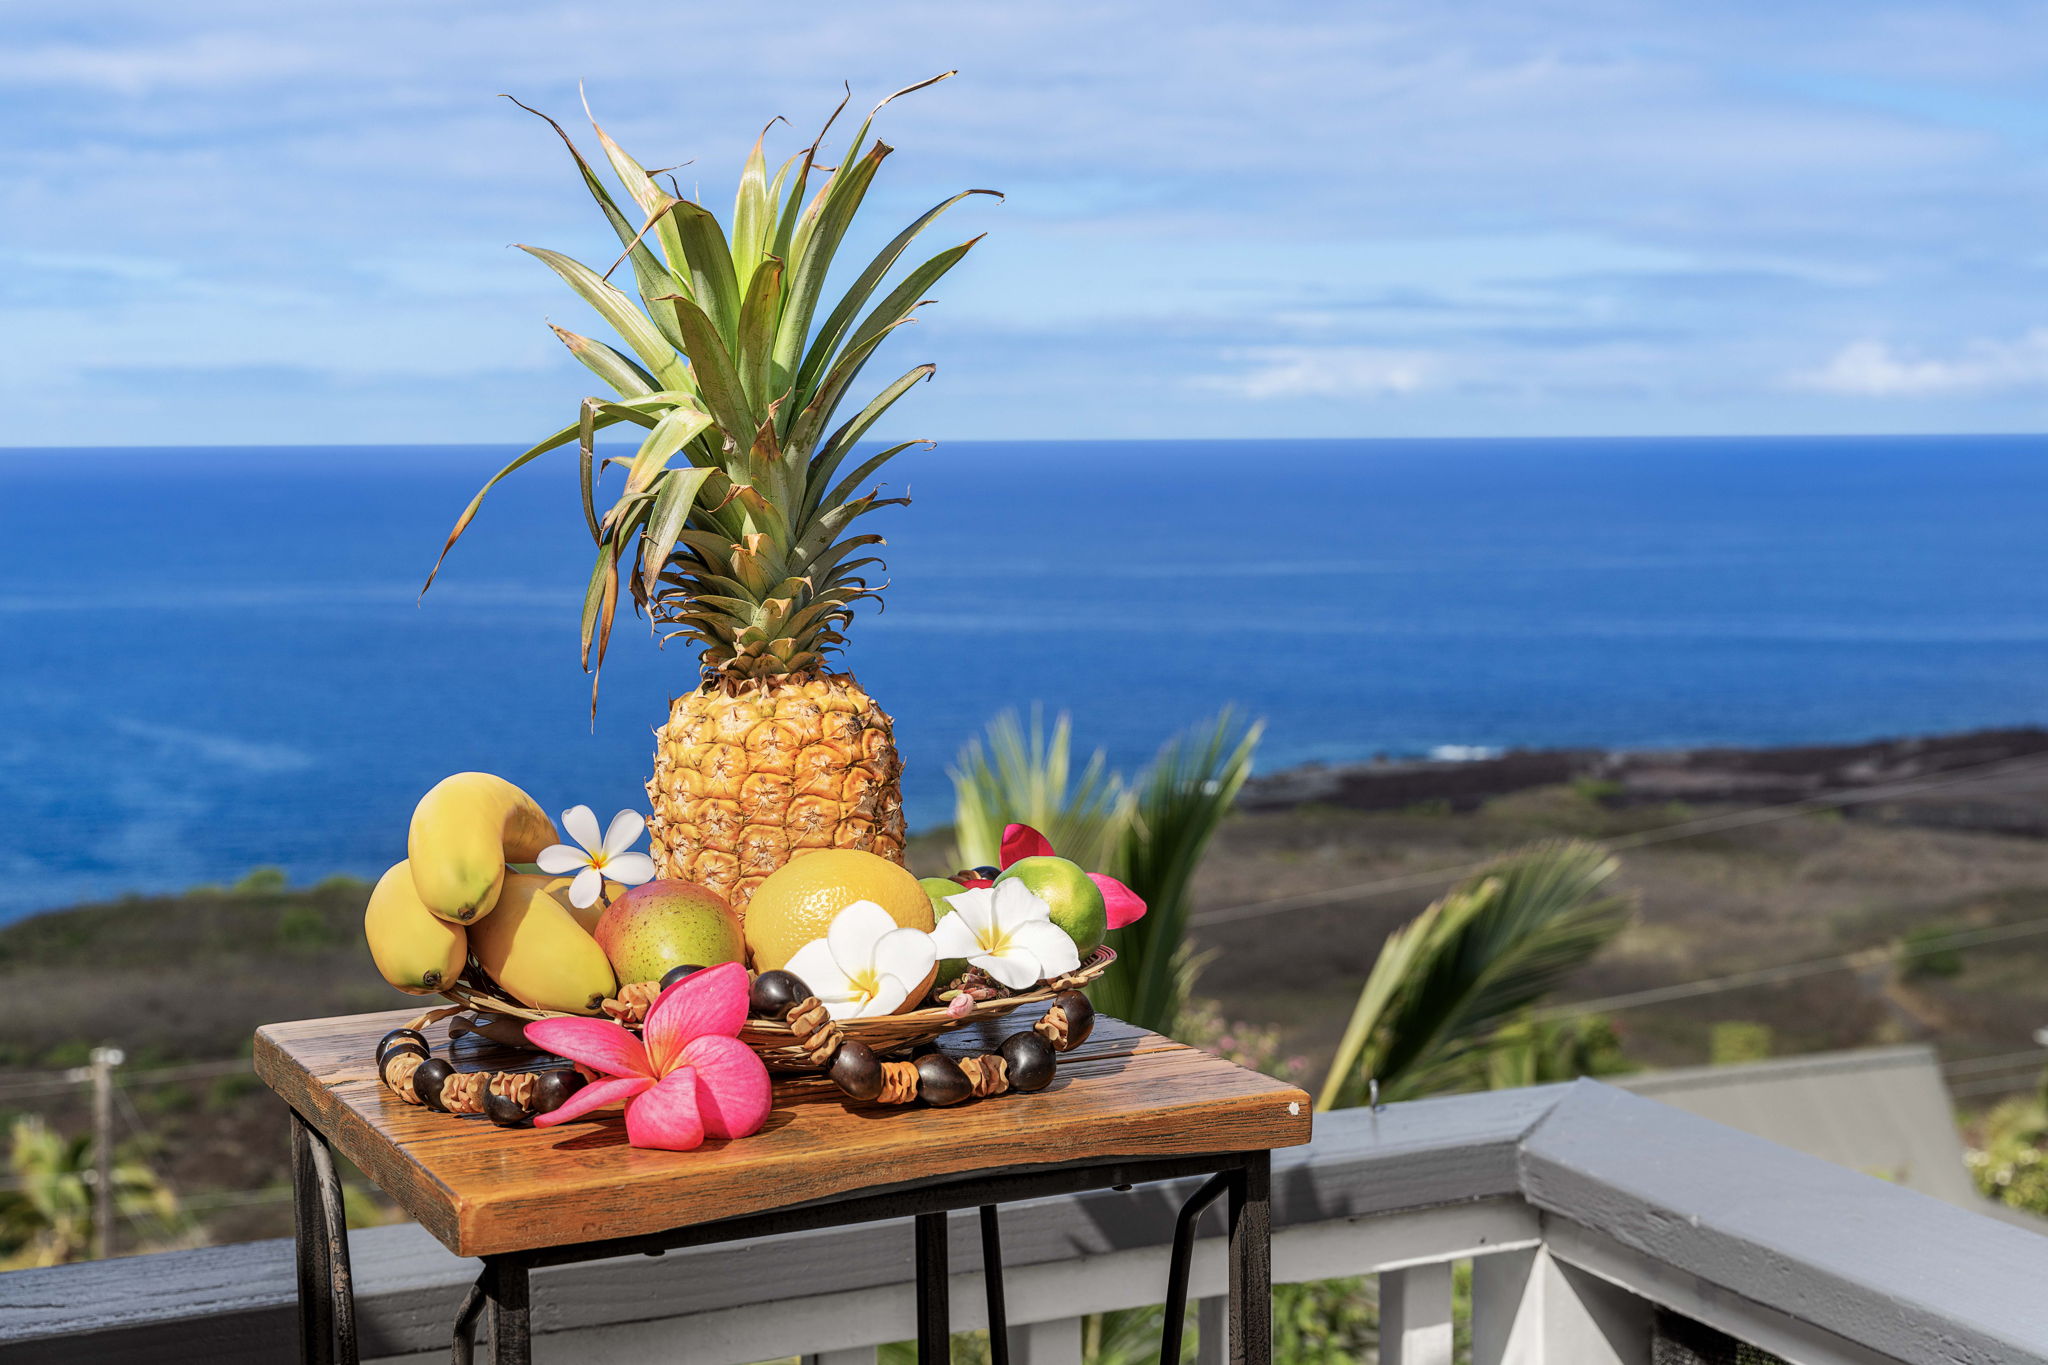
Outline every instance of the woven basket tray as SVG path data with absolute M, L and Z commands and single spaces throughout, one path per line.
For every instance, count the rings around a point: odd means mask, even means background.
M 952 1030 L 1004 1016 L 1021 1007 L 1050 1000 L 1063 991 L 1079 989 L 1099 978 L 1116 959 L 1114 950 L 1101 945 L 1076 970 L 1016 995 L 980 1002 L 958 1017 L 944 1007 L 932 1007 L 895 1015 L 838 1021 L 843 1036 L 865 1043 L 880 1055 L 894 1054 L 936 1039 Z M 818 1069 L 787 1023 L 750 1018 L 739 1035 L 773 1071 L 810 1072 Z M 525 1007 L 461 981 L 442 993 L 447 999 L 476 1010 L 533 1020 L 557 1017 L 583 1017 Z

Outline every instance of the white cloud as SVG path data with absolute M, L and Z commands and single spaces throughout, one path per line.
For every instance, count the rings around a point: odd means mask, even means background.
M 161 90 L 217 91 L 224 87 L 256 82 L 273 84 L 318 67 L 319 62 L 308 48 L 247 35 L 216 33 L 168 44 L 159 42 L 126 46 L 73 42 L 21 47 L 0 55 L 0 75 L 20 85 L 67 87 L 133 96 Z
M 1252 399 L 1302 398 L 1369 398 L 1416 393 L 1432 383 L 1440 366 L 1437 358 L 1426 353 L 1354 346 L 1328 347 L 1281 346 L 1246 350 L 1233 357 L 1249 364 L 1242 372 L 1198 377 L 1196 382 L 1203 387 Z
M 1931 397 L 2048 387 L 2048 328 L 2035 328 L 2012 340 L 1981 338 L 1968 342 L 1958 354 L 1945 358 L 1921 358 L 1902 353 L 1883 340 L 1865 339 L 1844 346 L 1825 365 L 1793 376 L 1793 386 L 1827 393 L 1883 397 Z

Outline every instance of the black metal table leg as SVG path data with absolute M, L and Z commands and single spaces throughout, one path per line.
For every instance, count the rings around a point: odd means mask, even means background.
M 294 1109 L 290 1118 L 300 1345 L 301 1359 L 308 1365 L 358 1365 L 358 1352 L 346 1225 L 340 1182 L 327 1141 Z
M 485 1275 L 480 1273 L 478 1280 L 472 1285 L 460 1309 L 455 1323 L 451 1352 L 451 1365 L 473 1365 L 475 1325 L 485 1304 Z
M 949 1275 L 946 1214 L 942 1212 L 917 1214 L 915 1218 L 915 1261 L 918 1357 L 918 1365 L 950 1365 Z
M 484 1273 L 479 1282 L 489 1304 L 493 1365 L 531 1365 L 531 1352 L 528 1269 L 523 1263 L 507 1257 L 486 1257 Z
M 1233 1172 L 1221 1172 L 1211 1177 L 1184 1203 L 1177 1217 L 1171 1253 L 1160 1357 L 1161 1365 L 1177 1365 L 1180 1358 L 1195 1229 L 1202 1213 L 1228 1188 L 1233 1188 Z
M 991 1365 L 1008 1365 L 1009 1359 L 1007 1318 L 998 1207 L 994 1205 L 984 1205 L 979 1208 L 982 1243 L 982 1260 L 987 1306 L 987 1324 Z
M 1272 1349 L 1269 1192 L 1270 1158 L 1266 1151 L 1246 1153 L 1242 1167 L 1231 1173 L 1229 1246 L 1230 1258 L 1230 1365 L 1270 1365 Z
M 321 1207 L 311 1155 L 312 1145 L 318 1138 L 295 1110 L 290 1111 L 290 1161 L 293 1187 L 299 1352 L 303 1365 L 329 1365 L 332 1360 L 333 1305 L 328 1295 L 329 1273 Z

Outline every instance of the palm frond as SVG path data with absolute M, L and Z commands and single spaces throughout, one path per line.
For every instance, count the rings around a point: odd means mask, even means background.
M 1061 712 L 1048 731 L 1042 706 L 1033 708 L 1028 730 L 1015 712 L 1004 712 L 988 725 L 985 736 L 969 742 L 949 771 L 955 790 L 956 866 L 995 865 L 999 859 L 1004 828 L 1011 823 L 1028 824 L 1047 836 L 1061 855 L 1092 869 L 1103 868 L 1115 854 L 1130 816 L 1131 798 L 1121 777 L 1109 771 L 1103 751 L 1092 753 L 1077 777 L 1073 770 L 1071 718 Z
M 1167 742 L 1136 786 L 1134 808 L 1110 867 L 1149 907 L 1143 919 L 1109 936 L 1120 959 L 1093 989 L 1099 1008 L 1139 1026 L 1166 1032 L 1175 1028 L 1194 976 L 1194 965 L 1185 952 L 1192 880 L 1209 843 L 1250 774 L 1263 722 L 1244 723 L 1228 706 L 1212 720 L 1191 728 Z
M 1363 1103 L 1376 1079 L 1383 1099 L 1426 1094 L 1454 1079 L 1493 1034 L 1589 960 L 1625 926 L 1633 909 L 1631 900 L 1602 890 L 1619 866 L 1605 850 L 1584 841 L 1562 841 L 1523 849 L 1458 886 L 1388 938 L 1360 994 L 1317 1104 L 1326 1109 Z

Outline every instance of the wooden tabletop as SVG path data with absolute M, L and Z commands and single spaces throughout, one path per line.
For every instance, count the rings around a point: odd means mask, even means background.
M 552 1129 L 500 1129 L 480 1117 L 459 1117 L 403 1103 L 379 1082 L 373 1060 L 377 1040 L 413 1013 L 397 1011 L 268 1025 L 256 1031 L 254 1057 L 257 1074 L 383 1190 L 457 1255 L 475 1256 L 657 1232 L 886 1186 L 1036 1164 L 1261 1150 L 1298 1145 L 1309 1140 L 1311 1105 L 1304 1091 L 1113 1019 L 1100 1017 L 1089 1041 L 1061 1058 L 1055 1082 L 1037 1094 L 1008 1094 L 941 1109 L 850 1104 L 819 1081 L 780 1084 L 765 1129 L 751 1137 L 680 1153 L 634 1149 L 627 1142 L 620 1110 L 612 1109 Z M 950 1052 L 986 1051 L 1036 1013 L 1022 1009 L 1007 1019 L 954 1032 L 943 1044 Z M 496 1051 L 475 1056 L 477 1065 L 504 1067 L 532 1055 Z M 445 1055 L 439 1025 L 428 1030 L 438 1055 Z

